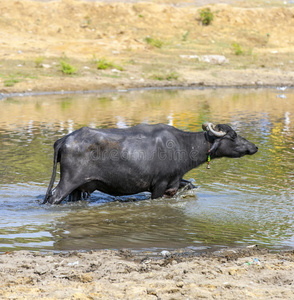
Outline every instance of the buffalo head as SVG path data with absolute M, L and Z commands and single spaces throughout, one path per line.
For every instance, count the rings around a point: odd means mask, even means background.
M 212 145 L 210 151 L 213 156 L 217 158 L 218 157 L 227 157 L 236 158 L 241 157 L 245 155 L 253 155 L 258 151 L 258 147 L 244 138 L 238 135 L 230 126 L 223 124 L 219 124 L 215 126 L 211 123 L 204 123 L 202 126 L 203 130 L 207 132 L 209 142 L 213 144 Z

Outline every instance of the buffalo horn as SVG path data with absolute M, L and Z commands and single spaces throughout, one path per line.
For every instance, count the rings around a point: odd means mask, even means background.
M 213 129 L 214 125 L 212 123 L 206 122 L 207 123 L 203 123 L 202 126 L 203 130 L 208 131 L 208 130 L 212 132 L 215 136 L 220 137 L 222 137 L 227 133 L 222 131 L 217 131 Z

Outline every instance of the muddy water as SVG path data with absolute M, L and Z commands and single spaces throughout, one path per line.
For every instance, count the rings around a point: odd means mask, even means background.
M 290 89 L 283 91 L 275 89 L 250 90 L 246 89 L 213 89 L 207 90 L 159 90 L 106 93 L 102 94 L 18 97 L 0 100 L 0 252 L 18 249 L 55 250 L 115 248 L 149 249 L 154 250 L 185 247 L 201 250 L 226 246 L 238 246 L 256 244 L 274 249 L 294 248 L 294 91 Z M 200 131 L 202 122 L 209 120 L 216 123 L 228 123 L 241 135 L 258 145 L 260 150 L 256 155 L 235 159 L 224 159 L 213 161 L 209 171 L 204 165 L 190 172 L 185 178 L 194 180 L 199 189 L 188 192 L 184 191 L 172 199 L 162 199 L 150 200 L 147 193 L 129 197 L 113 197 L 95 192 L 89 200 L 76 203 L 64 203 L 59 206 L 41 205 L 52 172 L 53 144 L 56 139 L 84 125 L 97 128 L 118 127 L 127 127 L 143 122 L 151 124 L 162 122 L 189 131 Z

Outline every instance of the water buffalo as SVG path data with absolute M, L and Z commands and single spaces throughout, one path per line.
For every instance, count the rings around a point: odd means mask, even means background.
M 142 124 L 125 129 L 95 129 L 84 127 L 65 136 L 54 143 L 54 161 L 52 177 L 43 203 L 59 204 L 68 194 L 70 200 L 80 200 L 84 194 L 89 195 L 96 190 L 115 196 L 128 195 L 146 191 L 151 192 L 151 197 L 156 198 L 164 196 L 172 197 L 180 187 L 190 183 L 182 178 L 188 171 L 212 159 L 224 157 L 238 158 L 248 154 L 251 155 L 257 152 L 258 148 L 252 143 L 240 136 L 228 125 L 220 124 L 215 126 L 211 123 L 204 123 L 202 127 L 204 131 L 200 132 L 186 132 L 165 124 L 150 125 Z M 52 190 L 55 179 L 58 161 L 60 164 L 60 180 L 56 188 Z

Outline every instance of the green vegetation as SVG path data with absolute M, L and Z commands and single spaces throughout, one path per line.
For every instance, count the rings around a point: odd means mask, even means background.
M 241 45 L 235 42 L 232 44 L 234 50 L 234 54 L 238 56 L 240 55 L 244 55 L 245 53 L 246 52 L 242 49 Z
M 118 79 L 122 77 L 120 75 L 110 74 L 105 73 L 100 75 L 103 77 L 109 78 L 113 78 Z
M 98 60 L 98 64 L 97 68 L 100 70 L 105 70 L 110 68 L 114 68 L 120 71 L 124 71 L 123 67 L 105 59 L 106 58 L 103 58 Z
M 247 49 L 247 51 L 244 50 L 239 43 L 234 42 L 232 45 L 232 46 L 234 50 L 234 54 L 238 56 L 244 55 L 248 55 L 250 56 L 252 55 L 252 51 L 251 47 L 250 49 Z
M 190 33 L 189 29 L 188 31 L 185 32 L 182 36 L 182 41 L 187 41 L 188 37 Z
M 92 22 L 91 18 L 89 16 L 85 16 L 85 17 L 82 21 L 80 26 L 83 28 L 85 28 L 89 26 Z
M 15 85 L 16 83 L 20 82 L 20 79 L 14 78 L 11 78 L 4 80 L 4 86 L 7 87 L 11 87 Z
M 149 36 L 148 35 L 145 39 L 145 42 L 151 46 L 158 48 L 162 48 L 163 44 L 163 42 L 158 39 L 155 39 Z
M 208 26 L 209 25 L 210 25 L 214 18 L 214 16 L 210 9 L 211 8 L 202 8 L 204 9 L 200 10 L 200 18 L 202 25 Z
M 76 73 L 77 72 L 77 68 L 72 66 L 71 64 L 64 60 L 61 60 L 60 65 L 61 63 L 61 70 L 64 74 L 68 75 L 72 75 Z
M 12 87 L 16 84 L 22 81 L 27 78 L 31 79 L 35 79 L 38 77 L 27 73 L 23 73 L 17 72 L 18 73 L 8 74 L 0 74 L 0 78 L 3 78 L 3 83 L 5 87 Z
M 41 68 L 43 63 L 45 59 L 45 57 L 41 56 L 37 57 L 36 56 L 35 62 L 36 68 Z
M 266 36 L 266 45 L 269 41 L 270 37 L 270 33 L 267 33 Z
M 136 61 L 133 59 L 131 59 L 127 61 L 127 63 L 132 65 L 136 64 Z
M 89 26 L 92 22 L 91 18 L 87 15 L 88 16 L 84 16 L 86 17 L 84 18 L 86 23 L 87 23 Z
M 149 77 L 152 79 L 153 79 L 161 81 L 166 80 L 170 81 L 174 80 L 178 80 L 179 76 L 179 74 L 178 73 L 174 71 L 169 71 L 171 72 L 163 73 L 164 72 L 155 73 Z

